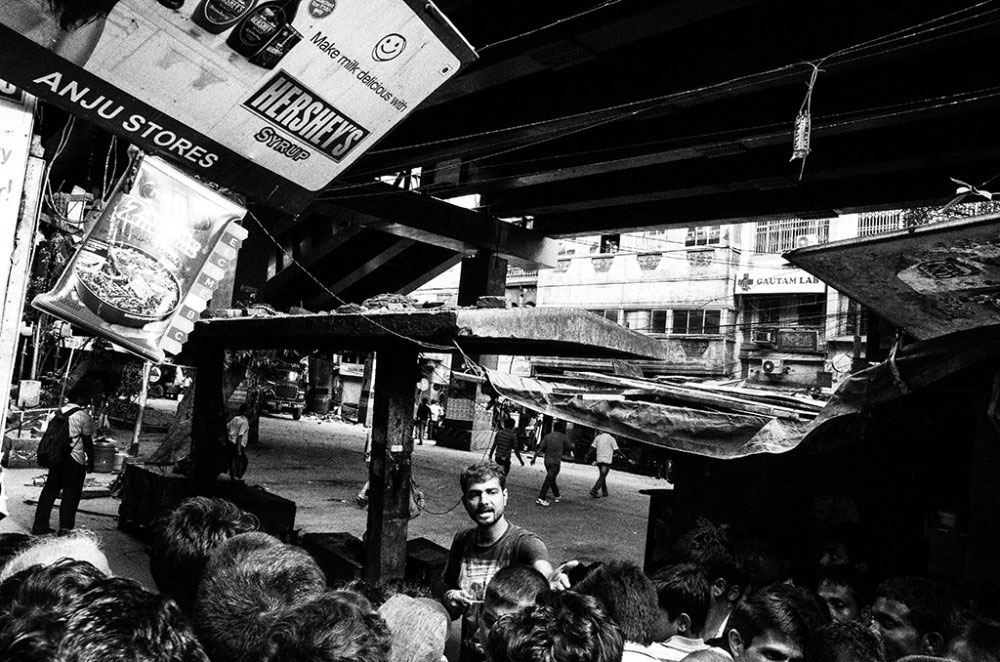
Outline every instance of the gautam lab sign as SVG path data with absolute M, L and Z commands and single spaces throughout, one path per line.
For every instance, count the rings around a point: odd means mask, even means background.
M 412 0 L 164 0 L 120 0 L 108 16 L 88 16 L 78 27 L 64 30 L 45 2 L 6 3 L 0 18 L 0 75 L 22 89 L 118 135 L 147 152 L 169 159 L 201 178 L 213 181 L 285 210 L 299 211 L 326 185 L 405 118 L 417 106 L 476 56 L 469 45 L 431 2 Z

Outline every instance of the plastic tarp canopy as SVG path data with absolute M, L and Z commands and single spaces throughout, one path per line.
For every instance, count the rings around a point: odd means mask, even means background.
M 563 389 L 550 382 L 487 370 L 488 380 L 501 395 L 521 406 L 567 421 L 591 427 L 617 436 L 668 449 L 722 459 L 737 458 L 760 453 L 783 453 L 795 448 L 804 437 L 810 422 L 795 415 L 767 415 L 749 412 L 723 395 L 711 400 L 712 404 L 707 405 L 704 389 L 691 394 L 690 406 L 683 404 L 663 404 L 641 400 L 628 400 L 612 393 L 603 397 L 593 389 Z M 671 401 L 684 399 L 683 389 L 676 389 Z M 815 412 L 802 412 L 805 417 L 811 418 Z
M 811 449 L 822 450 L 857 441 L 851 434 L 844 434 L 854 420 L 865 416 L 881 405 L 890 403 L 959 371 L 1000 356 L 1000 324 L 954 333 L 905 346 L 892 354 L 885 362 L 856 373 L 843 382 L 827 404 L 810 426 L 804 442 Z M 995 421 L 997 417 L 997 394 L 995 388 L 990 408 L 990 415 Z

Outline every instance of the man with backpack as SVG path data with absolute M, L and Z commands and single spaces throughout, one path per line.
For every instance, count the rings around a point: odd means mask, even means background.
M 89 413 L 83 408 L 91 399 L 91 395 L 78 387 L 67 394 L 67 402 L 54 413 L 39 444 L 38 460 L 40 465 L 48 467 L 48 474 L 39 498 L 31 534 L 40 535 L 53 532 L 49 524 L 51 512 L 56 498 L 62 496 L 59 511 L 59 534 L 74 529 L 76 513 L 81 497 L 86 474 L 94 469 L 93 421 Z

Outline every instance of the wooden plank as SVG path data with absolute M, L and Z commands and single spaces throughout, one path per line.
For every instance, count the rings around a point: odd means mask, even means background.
M 224 349 L 193 346 L 189 345 L 184 348 L 197 370 L 191 437 L 192 477 L 197 493 L 210 495 L 215 478 L 227 468 L 227 457 L 223 439 L 225 432 L 225 405 L 223 397 L 224 363 Z
M 383 349 L 377 353 L 378 370 L 375 380 L 371 452 L 369 498 L 364 577 L 373 583 L 392 578 L 403 578 L 405 569 L 407 525 L 409 517 L 409 504 L 414 412 L 415 384 L 418 376 L 416 351 L 412 349 Z
M 451 349 L 456 341 L 468 354 L 501 354 L 550 356 L 644 357 L 658 359 L 667 359 L 665 345 L 657 339 L 642 335 L 583 310 L 562 308 L 474 309 L 429 310 L 418 309 L 393 311 L 374 310 L 361 313 L 330 313 L 288 316 L 218 318 L 198 320 L 188 342 L 232 349 L 284 348 L 311 349 L 336 347 L 343 350 L 369 350 L 418 343 L 427 343 Z

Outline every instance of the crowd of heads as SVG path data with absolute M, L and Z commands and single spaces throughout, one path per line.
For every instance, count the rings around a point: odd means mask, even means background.
M 442 661 L 449 624 L 448 614 L 439 602 L 382 586 L 376 591 L 363 591 L 364 586 L 331 586 L 310 553 L 258 530 L 257 519 L 223 499 L 196 497 L 186 501 L 151 528 L 150 571 L 159 592 L 150 591 L 131 579 L 114 577 L 94 535 L 80 530 L 59 536 L 0 534 L 0 659 L 21 662 L 432 662 Z
M 441 662 L 452 620 L 440 602 L 422 586 L 400 584 L 331 586 L 310 554 L 258 530 L 257 520 L 225 500 L 197 497 L 183 503 L 151 529 L 150 570 L 159 592 L 149 591 L 131 579 L 114 577 L 94 535 L 78 531 L 62 536 L 0 535 L 0 660 L 76 662 L 139 660 L 146 662 Z M 498 570 L 486 586 L 478 636 L 487 662 L 638 662 L 640 657 L 667 662 L 884 662 L 948 659 L 958 662 L 1000 662 L 1000 625 L 987 600 L 971 598 L 958 586 L 925 577 L 903 576 L 873 578 L 857 557 L 818 563 L 804 580 L 759 540 L 739 541 L 728 528 L 704 522 L 676 539 L 662 567 L 648 573 L 631 561 L 615 559 L 566 565 L 569 587 L 560 591 L 533 567 L 513 565 Z M 481 467 L 462 474 L 463 485 L 504 478 L 503 473 L 483 475 Z
M 608 659 L 702 662 L 944 662 L 1000 662 L 1000 623 L 988 600 L 972 599 L 960 586 L 927 577 L 899 576 L 873 578 L 857 554 L 840 549 L 835 559 L 822 552 L 803 577 L 764 540 L 737 538 L 728 527 L 703 522 L 675 540 L 662 567 L 647 573 L 629 561 L 611 560 L 589 564 L 585 573 L 575 578 L 567 591 L 552 593 L 538 585 L 502 602 L 506 609 L 481 623 L 481 636 L 488 662 L 596 662 Z M 508 567 L 488 584 L 487 597 L 509 590 L 516 568 Z M 525 599 L 534 591 L 534 601 Z

